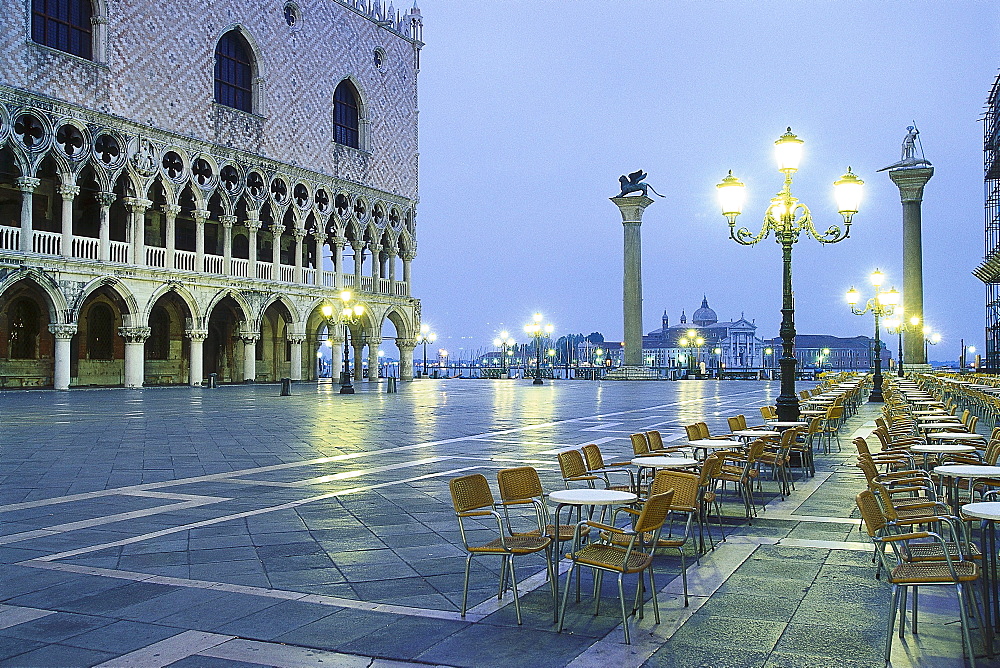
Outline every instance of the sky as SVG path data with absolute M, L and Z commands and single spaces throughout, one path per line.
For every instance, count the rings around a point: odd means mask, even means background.
M 925 154 L 936 168 L 922 202 L 925 321 L 943 337 L 931 359 L 957 359 L 960 339 L 983 350 L 985 288 L 971 273 L 984 257 L 982 117 L 985 99 L 1000 67 L 1000 3 L 990 1 L 668 1 L 420 0 L 425 39 L 420 70 L 420 198 L 412 293 L 422 300 L 422 317 L 450 352 L 492 350 L 492 340 L 504 328 L 524 342 L 523 326 L 539 311 L 559 334 L 601 332 L 610 340 L 622 340 L 622 226 L 618 209 L 608 198 L 618 194 L 618 176 L 642 168 L 652 186 L 663 195 L 645 210 L 642 227 L 643 332 L 658 328 L 665 309 L 672 324 L 699 307 L 704 294 L 721 320 L 752 319 L 760 337 L 777 337 L 781 302 L 781 247 L 770 238 L 751 248 L 730 241 L 714 188 L 731 168 L 749 192 L 739 224 L 759 231 L 767 202 L 783 183 L 773 158 L 773 142 L 789 127 L 807 143 L 791 192 L 809 207 L 819 229 L 840 223 L 831 186 L 849 167 L 865 181 L 865 196 L 848 240 L 829 246 L 803 235 L 793 252 L 797 331 L 802 334 L 873 335 L 873 318 L 852 315 L 843 295 L 853 284 L 870 297 L 869 273 L 878 267 L 902 290 L 902 210 L 897 189 L 881 168 L 898 161 L 907 126 L 916 121 Z

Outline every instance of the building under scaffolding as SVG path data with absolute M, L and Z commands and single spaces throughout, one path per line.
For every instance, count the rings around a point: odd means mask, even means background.
M 985 371 L 989 373 L 1000 373 L 1000 74 L 993 83 L 987 102 L 984 117 L 984 183 L 985 205 L 985 244 L 984 261 L 972 273 L 986 284 L 986 325 L 985 338 L 986 344 Z

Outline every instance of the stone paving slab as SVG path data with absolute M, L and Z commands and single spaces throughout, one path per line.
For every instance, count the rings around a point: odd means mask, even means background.
M 850 436 L 875 415 L 870 410 L 844 427 L 842 452 L 817 456 L 817 478 L 796 480 L 797 490 L 783 501 L 766 475 L 757 498 L 760 514 L 747 524 L 735 494 L 725 493 L 725 542 L 717 526 L 711 531 L 717 549 L 701 556 L 687 550 L 691 606 L 683 607 L 677 556 L 656 557 L 662 623 L 654 625 L 650 608 L 636 625 L 631 646 L 624 646 L 614 578 L 604 578 L 601 614 L 593 615 L 592 577 L 583 573 L 581 603 L 570 602 L 564 632 L 556 633 L 541 559 L 518 560 L 524 624 L 517 626 L 509 593 L 498 602 L 499 559 L 475 558 L 470 579 L 468 615 L 460 617 L 464 555 L 446 484 L 451 477 L 479 471 L 494 483 L 498 469 L 533 464 L 548 491 L 561 488 L 556 452 L 597 441 L 609 460 L 629 457 L 629 433 L 659 428 L 667 442 L 684 440 L 683 424 L 705 420 L 714 434 L 727 432 L 725 418 L 742 412 L 755 423 L 759 406 L 773 402 L 777 386 L 759 382 L 559 383 L 536 387 L 516 381 L 425 380 L 402 385 L 399 394 L 383 395 L 376 384 L 361 384 L 358 395 L 341 396 L 329 385 L 295 384 L 292 397 L 278 397 L 278 386 L 0 393 L 0 411 L 18 417 L 0 426 L 4 449 L 0 472 L 0 663 L 13 666 L 91 665 L 276 666 L 436 664 L 454 666 L 724 666 L 874 665 L 880 662 L 888 589 L 873 578 L 867 536 L 857 531 L 852 499 L 865 482 L 851 468 Z M 960 654 L 953 597 L 922 595 L 922 634 L 894 642 L 893 665 L 946 665 Z

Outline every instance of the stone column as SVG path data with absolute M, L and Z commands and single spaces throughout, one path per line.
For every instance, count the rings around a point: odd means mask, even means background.
M 223 274 L 227 276 L 232 276 L 232 230 L 237 220 L 236 216 L 232 215 L 221 215 L 220 220 L 223 227 L 224 236 L 223 237 Z
M 342 339 L 333 338 L 333 344 L 331 348 L 331 378 L 334 383 L 339 383 L 343 369 L 343 344 Z
M 381 276 L 380 256 L 379 247 L 376 243 L 372 242 L 368 244 L 368 248 L 371 259 L 371 275 L 373 279 L 373 292 L 378 292 L 378 282 Z
M 189 338 L 190 342 L 189 379 L 189 385 L 195 387 L 201 386 L 203 381 L 203 364 L 204 360 L 203 351 L 203 344 L 208 336 L 208 330 L 185 330 L 185 335 Z
M 299 284 L 303 283 L 303 263 L 302 256 L 305 249 L 305 244 L 303 243 L 306 233 L 304 229 L 294 228 L 292 232 L 293 239 L 292 244 L 292 255 L 294 259 L 293 282 Z
M 361 288 L 361 284 L 362 268 L 364 256 L 364 243 L 356 242 L 351 245 L 354 252 L 354 292 L 360 292 Z
M 379 377 L 378 373 L 379 365 L 379 361 L 378 352 L 382 341 L 381 336 L 371 336 L 364 339 L 368 346 L 368 372 L 367 376 L 369 381 L 377 381 Z
M 98 196 L 98 200 L 100 204 L 99 223 L 99 260 L 102 262 L 110 262 L 110 207 L 118 197 L 114 192 L 101 192 Z
M 412 261 L 415 257 L 414 253 L 409 251 L 403 254 L 403 280 L 406 285 L 406 296 L 411 296 L 411 265 Z
M 73 230 L 72 226 L 73 218 L 73 202 L 80 191 L 80 187 L 76 185 L 60 184 L 58 191 L 62 198 L 61 231 L 61 236 L 60 253 L 62 257 L 72 257 L 72 252 Z
M 145 212 L 152 205 L 152 201 L 140 198 L 126 198 L 125 203 L 127 208 L 130 213 L 130 221 L 129 225 L 131 236 L 133 260 L 132 264 L 139 266 L 146 266 L 145 255 Z
M 175 269 L 176 231 L 176 216 L 181 210 L 180 205 L 171 205 L 167 204 L 161 208 L 165 216 L 165 268 L 170 269 Z
M 256 345 L 259 335 L 255 333 L 245 333 L 240 336 L 244 344 L 244 364 L 243 383 L 254 383 L 256 376 Z
M 346 242 L 346 238 L 341 236 L 335 236 L 332 243 L 334 282 L 333 288 L 339 288 L 341 284 L 341 274 L 343 270 L 343 253 Z
M 920 317 L 920 325 L 914 327 L 910 325 L 905 329 L 902 360 L 905 370 L 913 365 L 926 365 L 927 361 L 925 352 L 923 328 L 924 324 L 923 298 L 922 263 L 921 206 L 924 187 L 934 173 L 933 166 L 918 166 L 893 169 L 889 171 L 889 176 L 899 189 L 903 212 L 903 313 L 905 321 L 914 316 Z
M 77 330 L 77 324 L 49 324 L 49 330 L 55 338 L 54 361 L 54 371 L 53 384 L 55 390 L 68 390 L 70 386 L 71 372 L 71 341 Z
M 355 336 L 352 332 L 351 341 L 351 345 L 353 349 L 353 380 L 359 382 L 364 379 L 363 370 L 363 351 L 365 344 L 364 338 L 359 334 Z
M 193 214 L 196 225 L 196 244 L 195 271 L 201 272 L 205 271 L 204 257 L 205 253 L 205 225 L 210 216 L 210 211 L 206 210 L 195 210 Z
M 641 270 L 641 236 L 640 231 L 641 221 L 644 210 L 654 200 L 642 195 L 610 198 L 619 208 L 622 216 L 624 229 L 624 271 L 623 292 L 624 342 L 623 358 L 624 366 L 642 366 L 642 293 Z
M 276 223 L 271 227 L 272 241 L 272 280 L 276 281 L 280 280 L 280 261 L 281 237 L 284 231 L 284 226 Z
M 22 177 L 17 179 L 17 184 L 21 192 L 20 246 L 20 252 L 28 253 L 33 252 L 33 194 L 35 190 L 40 184 L 40 179 L 33 177 Z
M 399 379 L 402 381 L 408 381 L 413 380 L 413 352 L 417 344 L 415 339 L 407 339 L 397 338 L 396 343 L 399 353 Z
M 300 381 L 302 378 L 302 345 L 306 337 L 302 334 L 288 334 L 287 339 L 290 344 L 291 355 L 290 366 L 290 372 L 289 376 L 292 381 Z
M 119 327 L 119 333 L 125 340 L 125 388 L 142 388 L 144 380 L 144 345 L 152 330 L 148 327 Z
M 248 219 L 245 223 L 248 230 L 248 253 L 249 257 L 248 262 L 248 278 L 253 279 L 257 278 L 257 270 L 256 266 L 258 257 L 257 236 L 259 230 L 261 226 L 259 219 L 259 211 L 248 210 Z
M 394 284 L 396 281 L 396 267 L 398 254 L 394 248 L 388 252 L 388 279 Z

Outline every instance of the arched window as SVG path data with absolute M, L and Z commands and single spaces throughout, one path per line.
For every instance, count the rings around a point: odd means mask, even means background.
M 247 112 L 253 112 L 253 100 L 252 87 L 253 67 L 250 48 L 243 36 L 235 29 L 223 34 L 217 45 L 215 55 L 215 102 Z
M 170 344 L 170 319 L 167 310 L 158 304 L 153 310 L 150 316 L 150 335 L 145 344 L 146 354 L 146 360 L 169 360 Z
M 37 345 L 40 323 L 39 310 L 37 306 L 32 300 L 25 298 L 20 298 L 13 303 L 9 311 L 9 359 L 37 359 Z
M 114 356 L 114 346 L 115 318 L 111 308 L 107 304 L 99 303 L 91 307 L 88 314 L 87 326 L 88 336 L 87 340 L 88 352 L 88 359 L 97 360 L 112 360 Z
M 353 85 L 345 79 L 337 87 L 334 94 L 334 142 L 354 148 L 359 148 L 359 107 L 356 92 Z
M 32 0 L 32 41 L 50 47 L 87 59 L 92 59 L 92 29 L 91 25 L 92 11 L 91 0 Z

